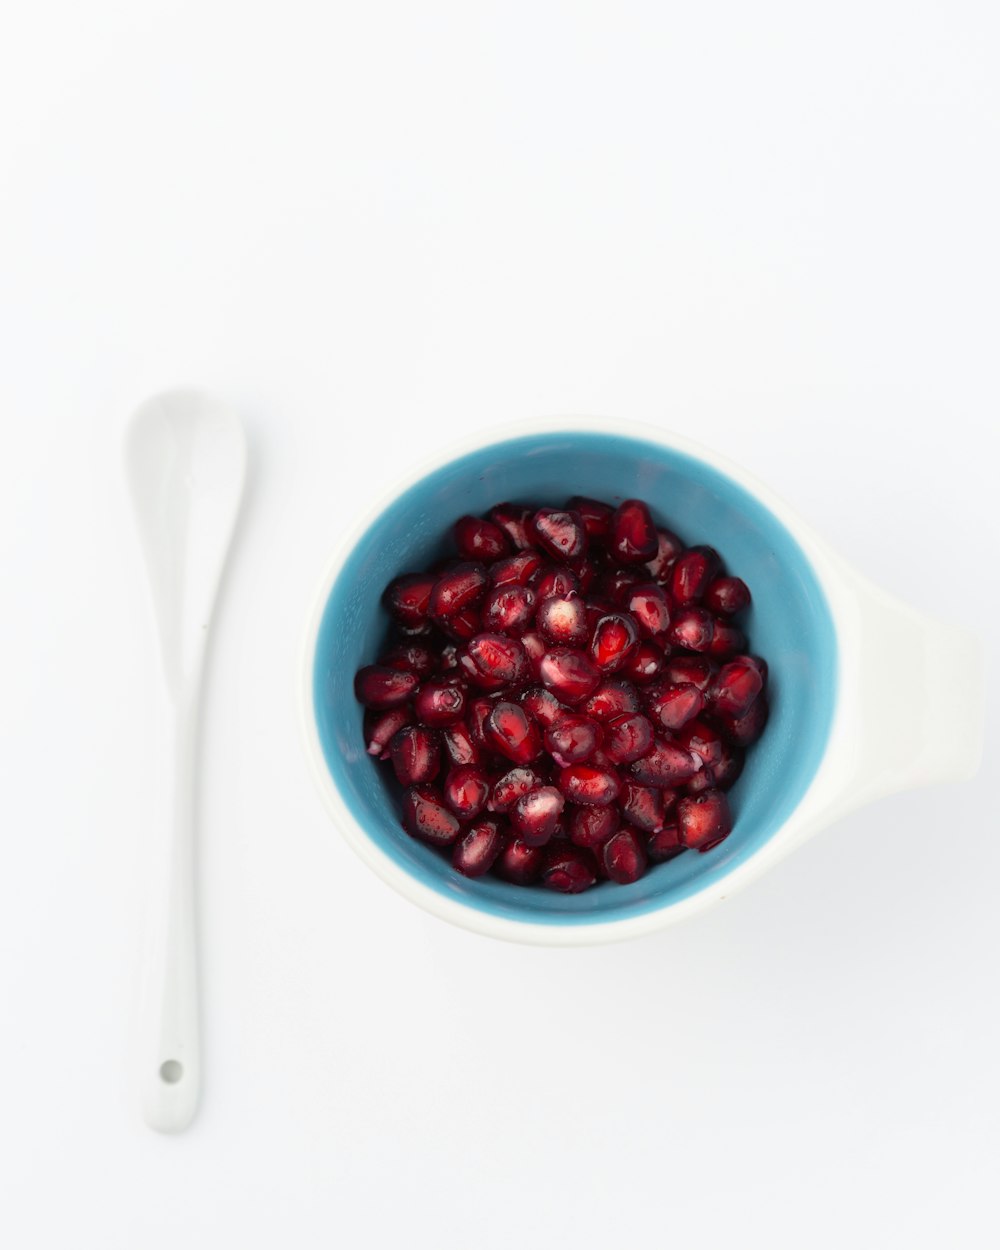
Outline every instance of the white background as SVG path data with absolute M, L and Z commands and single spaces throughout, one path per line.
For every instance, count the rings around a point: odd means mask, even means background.
M 991 668 L 986 763 L 975 783 L 890 798 L 834 827 L 741 896 L 659 936 L 615 947 L 566 951 L 510 947 L 448 927 L 396 897 L 355 858 L 328 821 L 307 771 L 296 724 L 297 645 L 315 584 L 343 525 L 419 456 L 476 427 L 535 414 L 588 412 L 651 420 L 717 447 L 765 479 L 867 574 L 917 607 L 972 625 L 997 644 L 996 465 L 1000 323 L 998 12 L 989 2 L 637 4 L 38 1 L 6 8 L 0 45 L 0 488 L 3 856 L 0 862 L 0 1240 L 12 1250 L 315 1247 L 505 1250 L 509 1247 L 996 1247 L 999 1134 L 997 671 Z M 154 640 L 120 474 L 120 431 L 146 393 L 183 381 L 207 385 L 239 406 L 252 440 L 252 482 L 214 637 L 206 713 L 201 875 L 206 1056 L 203 1111 L 189 1133 L 164 1139 L 141 1125 L 132 1070 L 157 706 Z M 941 737 L 974 737 L 974 725 L 944 724 Z

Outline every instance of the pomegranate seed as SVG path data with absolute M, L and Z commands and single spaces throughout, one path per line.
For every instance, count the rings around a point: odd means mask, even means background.
M 470 681 L 485 688 L 495 688 L 520 684 L 527 678 L 529 669 L 527 654 L 519 641 L 496 633 L 481 633 L 470 640 L 460 662 Z
M 460 554 L 467 560 L 476 561 L 492 562 L 510 554 L 511 544 L 505 532 L 496 523 L 467 515 L 462 517 L 455 523 L 454 534 L 456 545 Z
M 452 617 L 475 604 L 484 594 L 488 583 L 485 568 L 480 562 L 461 562 L 440 575 L 432 590 L 429 607 L 430 616 L 439 621 Z
M 483 628 L 479 613 L 473 608 L 467 608 L 439 622 L 441 628 L 452 638 L 461 642 L 468 641 Z
M 541 634 L 536 631 L 529 631 L 522 635 L 520 641 L 527 658 L 530 673 L 538 680 L 540 663 L 548 648 L 548 644 Z
M 620 818 L 617 809 L 611 805 L 606 806 L 578 807 L 573 808 L 568 822 L 569 838 L 574 844 L 595 850 L 620 827 Z
M 604 538 L 610 534 L 613 509 L 608 505 L 602 502 L 582 496 L 575 496 L 567 503 L 567 509 L 575 513 L 580 517 L 589 538 Z
M 508 881 L 520 885 L 530 885 L 538 879 L 541 873 L 546 851 L 541 847 L 530 847 L 519 839 L 512 839 L 503 847 L 495 864 L 496 873 Z
M 741 774 L 744 766 L 744 750 L 738 745 L 723 739 L 721 760 L 712 768 L 716 789 L 727 790 L 734 784 Z
M 460 825 L 458 819 L 444 804 L 439 794 L 433 787 L 426 785 L 415 785 L 406 790 L 403 801 L 403 827 L 412 835 L 438 846 L 449 846 L 460 835 Z
M 392 617 L 402 625 L 412 627 L 422 627 L 427 621 L 431 596 L 436 579 L 430 574 L 409 574 L 395 579 L 387 588 L 384 597 L 385 604 Z
M 410 725 L 402 728 L 395 734 L 390 744 L 390 758 L 398 781 L 405 787 L 434 780 L 440 770 L 440 745 L 437 736 L 432 730 L 420 725 Z
M 555 720 L 545 731 L 544 740 L 545 746 L 557 764 L 563 767 L 584 761 L 591 757 L 599 744 L 600 730 L 596 722 L 585 716 L 569 713 Z
M 612 602 L 616 607 L 622 604 L 632 587 L 641 583 L 644 579 L 640 571 L 636 568 L 614 568 L 604 571 L 599 580 L 599 586 L 602 591 Z
M 516 584 L 497 586 L 488 594 L 482 609 L 482 626 L 485 631 L 505 633 L 515 636 L 523 635 L 532 623 L 535 610 L 535 594 L 530 588 Z
M 679 655 L 671 657 L 666 661 L 663 671 L 664 680 L 672 684 L 692 684 L 704 693 L 709 690 L 718 668 L 709 660 L 693 656 Z
M 716 712 L 734 719 L 744 716 L 763 688 L 764 679 L 759 667 L 751 657 L 743 656 L 725 664 L 719 671 L 709 695 L 710 700 Z
M 435 663 L 435 655 L 427 645 L 416 641 L 411 641 L 391 648 L 378 659 L 379 665 L 415 673 L 420 677 L 424 677 L 432 673 Z
M 638 641 L 638 630 L 632 617 L 617 613 L 611 613 L 600 618 L 594 627 L 589 649 L 590 655 L 599 668 L 606 672 L 614 672 L 623 666 L 636 648 Z
M 567 842 L 560 842 L 543 852 L 544 864 L 542 875 L 542 884 L 549 889 L 564 893 L 579 893 L 593 886 L 597 880 L 596 865 L 590 852 L 582 848 Z
M 550 840 L 558 827 L 565 801 L 559 790 L 552 786 L 542 786 L 531 790 L 519 798 L 511 810 L 510 815 L 511 824 L 519 838 L 530 846 L 542 846 Z
M 438 666 L 440 673 L 446 673 L 453 672 L 458 669 L 459 661 L 459 655 L 458 648 L 454 642 L 448 642 L 441 649 Z
M 537 773 L 531 769 L 523 767 L 517 767 L 510 770 L 494 782 L 488 805 L 491 811 L 507 812 L 517 801 L 520 797 L 542 783 Z
M 630 824 L 646 833 L 655 833 L 664 827 L 666 804 L 665 796 L 671 792 L 626 782 L 619 803 L 621 816 Z
M 638 880 L 645 872 L 647 865 L 647 856 L 646 849 L 634 830 L 625 826 L 612 836 L 601 848 L 600 854 L 602 866 L 607 877 L 618 884 L 629 884 Z
M 575 574 L 567 568 L 545 564 L 541 566 L 531 579 L 530 584 L 536 596 L 536 603 L 551 597 L 566 597 L 579 592 L 579 584 Z
M 676 558 L 671 573 L 670 590 L 678 604 L 684 604 L 700 600 L 718 572 L 720 565 L 718 554 L 709 546 L 698 546 L 689 549 Z
M 595 594 L 590 594 L 585 601 L 585 607 L 587 618 L 588 630 L 592 634 L 602 617 L 616 613 L 616 605 L 606 596 Z
M 465 693 L 459 686 L 443 681 L 430 681 L 421 686 L 414 697 L 413 705 L 417 720 L 423 725 L 437 727 L 454 723 L 462 718 L 465 708 Z
M 624 563 L 644 563 L 653 559 L 658 549 L 658 535 L 647 506 L 642 501 L 630 499 L 620 504 L 613 515 L 609 548 Z
M 676 823 L 665 824 L 660 830 L 650 834 L 647 839 L 646 848 L 649 859 L 653 862 L 665 862 L 676 857 L 687 848 L 681 843 L 678 827 Z
M 658 737 L 650 751 L 646 756 L 630 765 L 632 776 L 642 785 L 664 788 L 673 787 L 691 778 L 698 769 L 698 764 L 687 751 L 671 742 Z
M 650 640 L 642 640 L 627 658 L 621 670 L 623 676 L 634 683 L 645 684 L 654 680 L 661 672 L 665 658 L 664 653 L 658 644 Z
M 616 773 L 609 769 L 595 767 L 590 764 L 578 764 L 562 769 L 559 775 L 559 786 L 566 798 L 576 805 L 585 806 L 602 806 L 613 803 L 617 798 L 621 788 L 621 783 Z
M 637 713 L 619 717 L 612 720 L 606 726 L 604 748 L 609 759 L 616 764 L 630 763 L 642 757 L 653 745 L 653 727 L 648 719 L 642 715 Z
M 577 580 L 578 589 L 581 594 L 587 594 L 595 584 L 599 570 L 598 566 L 595 561 L 585 556 L 581 559 L 573 562 L 572 571 Z
M 562 717 L 566 715 L 568 710 L 550 691 L 540 686 L 527 688 L 519 697 L 520 704 L 538 724 L 545 728 L 549 727 Z
M 496 703 L 499 696 L 484 696 L 474 700 L 469 706 L 466 722 L 468 726 L 471 739 L 477 748 L 484 750 L 489 749 L 489 744 L 485 736 L 485 724 Z
M 708 649 L 708 654 L 721 658 L 727 658 L 743 651 L 746 646 L 746 636 L 740 628 L 727 621 L 715 618 L 713 636 Z
M 501 503 L 492 508 L 489 514 L 490 519 L 503 530 L 516 550 L 520 551 L 533 545 L 528 533 L 528 527 L 532 514 L 532 509 L 509 503 Z
M 450 764 L 456 767 L 478 763 L 480 759 L 480 749 L 473 741 L 468 726 L 462 722 L 442 728 L 440 735 L 445 753 Z
M 716 789 L 710 789 L 700 794 L 682 797 L 677 806 L 677 820 L 680 839 L 684 846 L 704 852 L 719 844 L 732 830 L 732 820 L 728 802 L 724 793 Z
M 474 819 L 483 811 L 490 796 L 490 785 L 484 769 L 477 765 L 464 765 L 452 769 L 446 776 L 443 788 L 444 801 L 459 819 L 464 822 Z
M 530 526 L 530 533 L 542 549 L 555 558 L 565 560 L 573 560 L 583 556 L 587 543 L 587 534 L 582 520 L 578 513 L 550 508 L 542 508 L 535 513 Z
M 634 687 L 628 682 L 622 679 L 609 679 L 602 682 L 582 705 L 580 710 L 592 718 L 600 722 L 607 722 L 619 716 L 635 713 L 641 710 L 640 700 Z
M 657 528 L 657 551 L 651 560 L 645 564 L 653 580 L 662 583 L 668 579 L 671 566 L 684 548 L 680 539 L 669 530 Z
M 631 586 L 626 593 L 624 605 L 635 622 L 641 635 L 647 638 L 659 638 L 666 632 L 671 620 L 669 604 L 664 590 L 654 583 L 641 583 Z
M 726 616 L 731 616 L 744 609 L 751 603 L 750 590 L 741 579 L 734 577 L 720 577 L 711 582 L 705 593 L 704 600 L 705 606 L 712 612 Z
M 563 702 L 574 705 L 589 697 L 600 682 L 600 672 L 583 652 L 564 647 L 556 647 L 549 650 L 543 655 L 539 664 L 539 675 L 543 684 Z
M 484 875 L 494 864 L 503 848 L 504 836 L 499 822 L 486 818 L 473 822 L 460 840 L 454 844 L 452 863 L 456 870 L 468 877 L 476 877 Z
M 364 719 L 364 734 L 367 753 L 378 758 L 388 758 L 390 741 L 399 730 L 412 722 L 412 713 L 407 706 L 399 706 L 380 712 L 366 712 Z
M 696 606 L 685 606 L 677 611 L 667 632 L 667 638 L 674 645 L 698 652 L 707 651 L 711 645 L 714 631 L 714 618 L 705 610 Z
M 718 714 L 717 719 L 733 742 L 744 748 L 752 744 L 762 735 L 768 719 L 769 707 L 765 695 L 761 694 L 754 701 L 747 712 L 741 717 L 735 718 L 725 714 Z
M 676 731 L 699 714 L 705 706 L 705 696 L 698 687 L 690 683 L 673 684 L 662 682 L 649 688 L 646 703 L 647 714 L 661 727 L 671 731 Z
M 542 558 L 536 551 L 528 550 L 498 561 L 489 569 L 489 576 L 493 586 L 512 585 L 527 585 L 530 579 L 542 565 Z
M 583 600 L 575 593 L 566 597 L 550 596 L 541 600 L 538 604 L 535 616 L 536 625 L 540 633 L 550 642 L 570 646 L 585 642 L 588 635 L 586 616 Z
M 356 697 L 367 709 L 382 710 L 397 706 L 409 700 L 419 685 L 419 678 L 415 673 L 379 665 L 370 665 L 359 670 L 355 676 L 354 687 Z
M 516 764 L 526 764 L 537 758 L 542 752 L 542 740 L 538 727 L 518 704 L 500 700 L 493 708 L 485 722 L 484 732 L 488 742 L 495 750 Z
M 701 760 L 701 769 L 711 771 L 721 762 L 723 754 L 723 741 L 721 733 L 705 722 L 697 719 L 691 721 L 678 731 L 675 737 L 676 742 L 697 759 Z

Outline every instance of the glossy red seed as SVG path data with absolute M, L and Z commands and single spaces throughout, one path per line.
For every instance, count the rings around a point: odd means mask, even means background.
M 490 810 L 498 812 L 508 812 L 521 796 L 542 783 L 539 774 L 531 768 L 517 767 L 508 771 L 494 782 L 488 804 Z
M 723 741 L 721 732 L 702 720 L 694 719 L 677 731 L 675 738 L 676 742 L 702 762 L 702 769 L 712 771 L 721 762 L 723 755 Z
M 658 737 L 649 753 L 629 766 L 632 777 L 642 785 L 664 788 L 674 787 L 692 777 L 698 769 L 698 764 L 689 752 L 671 742 Z
M 570 802 L 582 806 L 604 806 L 615 802 L 621 788 L 621 782 L 616 772 L 606 768 L 595 767 L 591 764 L 576 764 L 561 770 L 558 779 L 559 788 Z
M 384 595 L 384 603 L 394 619 L 404 626 L 419 627 L 426 623 L 428 615 L 431 596 L 436 578 L 431 574 L 407 574 L 396 579 L 388 585 Z
M 548 650 L 542 657 L 539 664 L 539 676 L 543 684 L 562 702 L 574 705 L 588 698 L 600 683 L 601 673 L 583 652 L 565 647 L 555 647 Z
M 659 682 L 648 688 L 646 703 L 647 714 L 661 727 L 670 731 L 675 731 L 700 714 L 706 703 L 705 696 L 698 687 L 690 683 L 673 684 L 666 682 Z
M 572 593 L 568 597 L 550 596 L 543 599 L 537 605 L 535 619 L 537 629 L 549 642 L 567 646 L 579 645 L 585 642 L 588 636 L 588 632 L 584 602 L 578 594 Z
M 700 794 L 681 798 L 677 805 L 677 820 L 680 840 L 685 847 L 704 852 L 719 844 L 732 830 L 732 818 L 725 794 L 718 789 L 710 789 Z
M 648 857 L 651 862 L 665 862 L 674 858 L 685 850 L 685 846 L 681 843 L 677 824 L 675 823 L 665 824 L 661 829 L 648 835 L 646 845 Z
M 675 655 L 668 658 L 665 662 L 662 675 L 665 681 L 672 684 L 688 683 L 694 685 L 704 693 L 709 689 L 718 670 L 716 665 L 708 659 L 689 655 Z
M 535 593 L 537 603 L 549 597 L 565 597 L 579 592 L 579 584 L 576 576 L 569 568 L 543 563 L 532 577 L 529 584 Z
M 723 660 L 745 650 L 746 644 L 746 637 L 741 629 L 730 622 L 716 617 L 714 621 L 714 627 L 712 640 L 708 648 L 708 654 Z
M 364 735 L 367 753 L 377 758 L 388 758 L 390 741 L 399 730 L 411 723 L 413 718 L 411 709 L 407 706 L 402 705 L 381 712 L 367 711 L 364 718 Z
M 414 785 L 405 792 L 403 800 L 403 826 L 412 836 L 420 838 L 437 846 L 447 846 L 454 842 L 460 834 L 461 827 L 457 818 L 445 805 L 438 791 L 427 785 Z
M 482 607 L 481 620 L 483 629 L 488 632 L 506 633 L 512 636 L 522 636 L 532 624 L 535 612 L 535 594 L 528 586 L 510 584 L 496 587 L 489 592 Z
M 530 525 L 530 533 L 539 547 L 555 558 L 563 560 L 575 560 L 584 554 L 587 544 L 587 534 L 582 520 L 578 513 L 552 508 L 541 508 L 535 513 Z
M 600 728 L 596 722 L 583 715 L 566 713 L 553 721 L 545 731 L 544 744 L 556 764 L 563 766 L 583 762 L 590 758 L 598 746 L 600 738 Z
M 640 642 L 627 658 L 620 671 L 623 677 L 634 683 L 644 685 L 652 681 L 661 673 L 665 659 L 664 651 L 657 643 L 647 639 Z
M 565 801 L 559 790 L 552 786 L 542 786 L 533 789 L 520 797 L 510 811 L 510 822 L 518 837 L 530 846 L 542 846 L 551 839 L 559 824 Z
M 443 786 L 443 797 L 446 804 L 462 822 L 471 820 L 478 816 L 485 808 L 490 795 L 490 784 L 484 769 L 477 765 L 464 765 L 452 769 L 446 776 Z
M 548 690 L 540 686 L 533 686 L 522 692 L 517 699 L 521 705 L 536 722 L 544 728 L 553 724 L 568 713 L 568 709 Z
M 421 686 L 414 697 L 413 704 L 415 716 L 420 723 L 427 726 L 438 727 L 454 723 L 462 718 L 465 711 L 466 699 L 464 691 L 458 686 L 446 681 L 428 681 Z
M 390 758 L 397 779 L 403 787 L 433 781 L 440 769 L 440 744 L 436 734 L 431 730 L 421 725 L 411 725 L 401 728 L 394 736 L 389 745 Z
M 616 764 L 630 763 L 642 757 L 653 745 L 653 726 L 645 716 L 635 713 L 615 718 L 607 724 L 605 730 L 604 749 L 609 759 Z
M 527 585 L 530 579 L 542 565 L 542 557 L 534 550 L 526 550 L 496 562 L 489 568 L 489 579 L 494 586 L 511 585 Z
M 415 673 L 377 665 L 369 665 L 359 670 L 355 676 L 354 687 L 356 699 L 369 709 L 382 710 L 400 705 L 410 699 L 419 685 L 419 678 Z
M 609 598 L 603 595 L 592 593 L 587 596 L 585 602 L 588 627 L 591 635 L 601 618 L 607 615 L 616 614 L 616 606 Z
M 484 734 L 492 749 L 517 764 L 526 764 L 538 758 L 542 751 L 542 739 L 537 725 L 518 704 L 500 700 L 493 708 L 484 724 Z
M 714 618 L 702 608 L 691 605 L 677 609 L 667 632 L 667 638 L 672 645 L 696 652 L 706 652 L 711 645 L 714 632 Z
M 515 549 L 522 550 L 532 545 L 531 539 L 528 533 L 528 524 L 532 516 L 532 510 L 520 505 L 505 502 L 497 505 L 490 511 L 489 518 L 505 532 Z
M 588 535 L 591 539 L 605 538 L 610 533 L 613 510 L 609 505 L 593 499 L 581 496 L 575 496 L 567 502 L 567 509 L 578 514 Z
M 599 577 L 598 582 L 599 589 L 612 603 L 616 608 L 622 606 L 631 587 L 647 580 L 643 573 L 638 567 L 626 568 L 613 567 L 605 570 Z
M 453 766 L 461 766 L 478 763 L 481 756 L 480 748 L 473 742 L 469 728 L 465 723 L 459 722 L 441 729 L 440 735 L 447 762 Z
M 671 620 L 670 606 L 666 594 L 662 588 L 654 583 L 646 582 L 630 586 L 624 597 L 624 606 L 635 622 L 642 637 L 662 639 L 667 630 Z
M 709 693 L 709 699 L 716 713 L 736 719 L 744 716 L 763 688 L 764 680 L 760 667 L 751 657 L 742 656 L 722 666 Z
M 517 885 L 529 885 L 537 881 L 541 873 L 546 853 L 545 848 L 529 846 L 519 839 L 512 838 L 503 848 L 494 865 L 495 872 L 504 879 Z
M 486 874 L 494 864 L 503 848 L 504 835 L 500 822 L 483 817 L 471 824 L 464 834 L 454 845 L 452 863 L 456 870 L 468 877 L 477 877 Z
M 609 547 L 618 559 L 625 563 L 644 563 L 653 559 L 658 550 L 658 535 L 648 508 L 641 500 L 628 499 L 618 506 L 612 518 Z
M 484 632 L 471 639 L 460 662 L 470 681 L 485 688 L 495 688 L 520 684 L 528 677 L 529 671 L 528 659 L 521 642 L 501 634 Z
M 651 560 L 646 563 L 646 567 L 654 581 L 662 583 L 669 578 L 669 571 L 674 561 L 684 548 L 683 544 L 677 535 L 666 529 L 657 528 L 657 551 Z
M 758 740 L 766 726 L 769 713 L 769 706 L 765 694 L 761 693 L 754 701 L 747 712 L 741 717 L 734 717 L 724 714 L 717 714 L 717 719 L 733 742 L 744 748 Z
M 637 880 L 645 873 L 648 862 L 646 848 L 643 842 L 633 829 L 627 826 L 622 828 L 603 844 L 600 852 L 601 862 L 605 875 L 611 880 L 619 884 L 629 884 Z
M 630 824 L 646 833 L 654 833 L 663 828 L 667 804 L 665 796 L 671 792 L 651 787 L 642 786 L 630 781 L 625 781 L 619 801 L 619 808 L 622 818 Z
M 483 750 L 491 749 L 485 735 L 485 723 L 498 700 L 498 696 L 483 696 L 472 701 L 469 705 L 466 719 L 471 739 L 478 749 Z
M 542 883 L 545 887 L 561 893 L 579 893 L 593 886 L 597 880 L 596 864 L 590 852 L 571 843 L 563 841 L 550 846 L 543 852 L 544 860 Z
M 589 646 L 589 654 L 597 666 L 604 672 L 613 672 L 623 667 L 637 646 L 639 637 L 636 623 L 632 617 L 621 613 L 611 613 L 601 617 L 596 623 Z
M 721 577 L 712 581 L 705 592 L 704 604 L 713 613 L 730 616 L 746 608 L 751 602 L 749 587 L 738 577 Z
M 389 649 L 379 657 L 378 663 L 383 666 L 416 673 L 421 678 L 428 676 L 434 669 L 436 662 L 436 655 L 427 644 L 416 640 L 410 640 Z
M 670 590 L 675 601 L 679 604 L 700 601 L 710 584 L 716 576 L 720 567 L 720 561 L 717 553 L 709 546 L 697 546 L 687 550 L 677 557 L 671 571 Z
M 539 676 L 539 669 L 541 661 L 547 650 L 549 645 L 539 632 L 530 630 L 521 636 L 520 641 L 526 655 L 530 676 L 537 680 Z
M 485 593 L 488 583 L 485 566 L 476 562 L 462 562 L 440 574 L 434 585 L 429 602 L 429 615 L 436 620 L 445 620 L 474 605 Z
M 511 544 L 504 530 L 493 522 L 472 516 L 467 515 L 459 518 L 454 527 L 454 537 L 459 554 L 468 560 L 490 563 L 511 553 Z
M 577 845 L 592 849 L 596 849 L 619 828 L 620 818 L 617 808 L 612 805 L 604 806 L 578 807 L 572 808 L 567 822 L 569 839 Z
M 453 639 L 459 642 L 466 642 L 483 629 L 480 615 L 475 607 L 470 607 L 441 620 L 439 624 L 441 629 Z
M 616 717 L 641 711 L 640 699 L 634 687 L 622 678 L 611 678 L 601 682 L 590 697 L 581 705 L 580 711 L 600 722 L 608 722 Z
M 572 571 L 577 580 L 579 593 L 588 594 L 595 585 L 599 571 L 599 567 L 595 560 L 585 557 L 572 563 Z
M 744 766 L 744 749 L 737 744 L 723 739 L 721 759 L 713 768 L 715 787 L 721 790 L 727 790 L 734 784 L 741 774 Z
M 441 647 L 440 654 L 438 660 L 438 668 L 439 672 L 445 674 L 450 673 L 454 673 L 458 668 L 459 661 L 458 656 L 458 646 L 453 642 L 449 642 Z

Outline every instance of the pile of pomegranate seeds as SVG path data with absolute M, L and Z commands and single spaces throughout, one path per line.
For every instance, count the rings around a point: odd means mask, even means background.
M 767 719 L 767 663 L 747 653 L 747 638 L 733 618 L 750 604 L 750 592 L 741 579 L 724 574 L 720 556 L 708 546 L 686 547 L 674 533 L 656 525 L 646 504 L 636 499 L 612 506 L 577 496 L 561 508 L 498 504 L 485 519 L 465 515 L 453 526 L 457 557 L 397 579 L 384 592 L 395 634 L 377 663 L 356 673 L 355 693 L 365 708 L 367 753 L 390 764 L 403 791 L 403 826 L 411 835 L 447 853 L 457 871 L 471 877 L 491 872 L 509 882 L 576 894 L 604 879 L 625 885 L 687 849 L 705 852 L 727 838 L 733 824 L 725 792 L 741 774 L 745 750 L 763 733 Z

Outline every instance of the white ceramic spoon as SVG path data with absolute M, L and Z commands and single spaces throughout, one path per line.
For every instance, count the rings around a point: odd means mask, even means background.
M 246 442 L 238 418 L 225 407 L 200 391 L 169 391 L 147 401 L 135 412 L 125 437 L 125 467 L 147 567 L 159 633 L 166 689 L 173 721 L 163 775 L 165 789 L 147 809 L 163 854 L 151 901 L 152 942 L 141 1018 L 144 1040 L 141 1073 L 144 1118 L 151 1127 L 164 1132 L 184 1129 L 196 1113 L 200 1082 L 200 1060 L 193 859 L 195 823 L 194 794 L 199 699 L 205 645 L 218 586 L 241 501 L 246 467 Z

